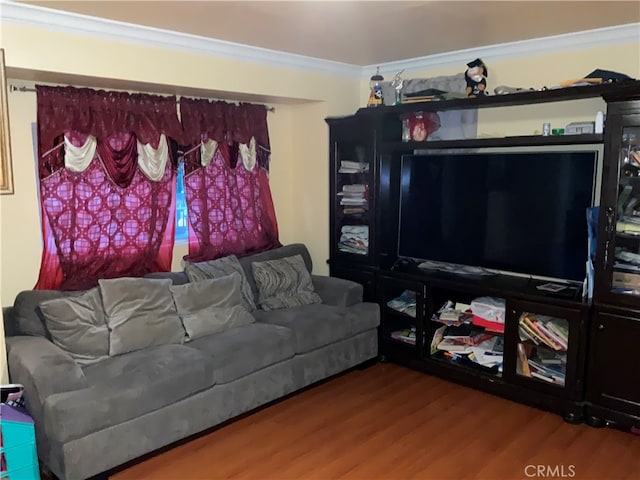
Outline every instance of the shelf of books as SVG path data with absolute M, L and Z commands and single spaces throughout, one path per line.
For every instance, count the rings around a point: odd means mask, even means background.
M 423 340 L 422 327 L 424 312 L 424 286 L 420 284 L 414 284 L 410 282 L 396 282 L 388 285 L 383 278 L 379 285 L 382 301 L 382 313 L 381 332 L 383 343 L 381 351 L 385 354 L 396 352 L 404 352 L 417 359 Z
M 387 323 L 389 324 L 388 333 L 388 338 L 394 341 L 401 342 L 414 346 L 416 345 L 417 325 L 416 327 L 417 304 L 418 294 L 414 291 L 408 290 L 404 290 L 400 295 L 386 302 L 387 310 Z
M 517 346 L 517 353 L 516 374 L 523 377 L 527 377 L 538 382 L 542 382 L 564 388 L 566 382 L 567 368 L 567 354 L 569 346 L 569 323 L 567 319 L 527 312 L 523 312 L 519 317 L 518 326 L 519 342 Z
M 346 142 L 341 142 L 339 154 L 339 160 L 336 165 L 337 170 L 335 190 L 336 194 L 335 204 L 337 236 L 338 242 L 337 248 L 339 252 L 360 255 L 369 255 L 369 218 L 370 206 L 369 187 L 371 183 L 371 178 L 370 164 L 366 161 L 364 147 Z
M 432 337 L 428 354 L 431 359 L 438 360 L 462 368 L 475 370 L 493 376 L 501 377 L 503 368 L 505 310 L 505 299 L 490 297 L 476 297 L 469 303 L 447 300 L 442 305 L 432 316 L 431 321 Z

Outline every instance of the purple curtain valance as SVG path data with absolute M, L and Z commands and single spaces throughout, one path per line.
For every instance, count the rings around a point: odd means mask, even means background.
M 147 94 L 138 94 L 71 87 L 50 87 L 37 85 L 38 132 L 41 150 L 40 155 L 56 145 L 56 140 L 67 131 L 75 131 L 95 136 L 100 141 L 104 141 L 115 132 L 126 132 L 135 134 L 140 142 L 150 144 L 157 148 L 161 133 L 179 140 L 182 136 L 182 128 L 177 113 L 175 96 L 162 96 Z

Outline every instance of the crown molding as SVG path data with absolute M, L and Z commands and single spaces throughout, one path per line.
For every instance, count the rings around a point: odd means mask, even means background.
M 344 76 L 358 76 L 362 70 L 360 66 L 251 46 L 194 35 L 84 15 L 26 4 L 0 0 L 0 18 L 2 23 L 13 24 L 128 43 L 139 44 L 171 50 L 182 51 L 272 66 Z
M 481 57 L 486 61 L 567 51 L 583 50 L 605 45 L 640 42 L 640 23 L 636 23 L 521 41 L 486 46 L 373 65 L 360 66 L 251 46 L 236 43 L 89 16 L 4 0 L 0 0 L 0 19 L 3 23 L 20 25 L 86 36 L 212 56 L 278 67 L 350 77 L 368 78 L 377 66 L 384 72 L 394 72 L 400 70 L 408 72 L 465 64 L 472 58 Z
M 448 66 L 465 64 L 474 58 L 481 57 L 485 60 L 497 60 L 510 58 L 590 49 L 601 46 L 628 43 L 640 44 L 640 22 L 622 25 L 527 40 L 474 48 L 385 63 L 384 64 L 363 66 L 362 76 L 367 77 L 378 67 L 385 72 L 393 72 L 401 70 L 408 72 Z

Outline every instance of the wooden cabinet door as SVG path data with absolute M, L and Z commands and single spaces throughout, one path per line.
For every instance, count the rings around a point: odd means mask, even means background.
M 375 145 L 375 130 L 370 122 L 352 116 L 339 119 L 329 119 L 330 161 L 330 253 L 331 261 L 339 261 L 345 264 L 375 266 L 377 262 L 376 249 L 376 221 L 377 163 Z
M 640 315 L 636 317 L 596 311 L 593 318 L 588 370 L 587 375 L 587 397 L 590 403 L 640 417 Z

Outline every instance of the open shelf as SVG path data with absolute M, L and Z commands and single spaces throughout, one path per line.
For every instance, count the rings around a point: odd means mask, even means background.
M 503 95 L 492 95 L 458 99 L 403 104 L 394 106 L 363 107 L 358 110 L 357 114 L 378 114 L 401 113 L 421 111 L 426 112 L 463 109 L 501 107 L 566 101 L 590 98 L 602 97 L 609 101 L 624 97 L 637 92 L 640 87 L 640 81 L 628 81 L 630 82 L 595 85 L 569 87 L 540 91 L 527 91 Z

